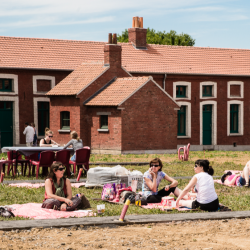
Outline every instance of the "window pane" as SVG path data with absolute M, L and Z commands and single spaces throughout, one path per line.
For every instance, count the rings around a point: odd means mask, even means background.
M 3 81 L 4 80 L 0 79 L 0 90 L 3 90 Z
M 70 112 L 66 111 L 62 111 L 64 112 L 61 112 L 61 128 L 64 129 L 69 129 L 70 127 Z
M 4 102 L 1 101 L 0 104 L 0 109 L 4 109 Z
M 101 117 L 101 122 L 100 127 L 104 129 L 107 129 L 108 127 L 108 115 L 101 115 L 100 119 Z
M 44 110 L 45 109 L 49 109 L 49 102 L 44 102 L 43 105 Z
M 176 96 L 179 96 L 179 86 L 177 86 L 176 89 Z
M 42 109 L 43 107 L 43 103 L 42 102 L 38 102 L 38 109 Z
M 12 102 L 6 102 L 6 109 L 12 109 Z
M 11 81 L 9 79 L 5 79 L 7 80 L 4 80 L 4 84 L 5 90 L 11 90 Z
M 185 132 L 185 114 L 180 114 L 180 134 L 184 134 Z
M 208 96 L 212 96 L 212 87 L 210 86 L 206 86 L 206 93 Z

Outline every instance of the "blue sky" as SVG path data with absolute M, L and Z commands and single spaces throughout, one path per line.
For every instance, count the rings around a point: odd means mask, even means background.
M 48 38 L 80 40 L 101 41 L 107 41 L 108 33 L 121 33 L 124 29 L 132 27 L 132 16 L 140 16 L 144 18 L 144 28 L 148 27 L 163 31 L 175 30 L 179 33 L 189 33 L 196 41 L 195 46 L 205 47 L 238 48 L 250 49 L 250 1 L 244 0 L 180 0 L 136 0 L 127 0 L 123 1 L 119 0 L 53 0 L 45 0 L 41 1 L 33 0 L 8 0 L 6 1 L 0 0 L 0 36 Z

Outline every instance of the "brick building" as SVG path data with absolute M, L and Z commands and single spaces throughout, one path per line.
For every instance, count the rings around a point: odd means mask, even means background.
M 69 130 L 78 130 L 82 139 L 97 152 L 170 152 L 180 146 L 190 142 L 192 150 L 212 149 L 235 150 L 250 150 L 250 135 L 247 129 L 249 122 L 250 50 L 190 47 L 159 45 L 146 44 L 146 31 L 137 20 L 129 30 L 129 43 L 109 44 L 111 43 L 44 39 L 0 37 L 0 124 L 2 146 L 10 144 L 16 145 L 25 143 L 25 138 L 22 133 L 24 121 L 35 122 L 41 138 L 47 125 L 53 129 L 57 141 L 65 143 L 69 138 Z M 115 54 L 113 63 L 109 56 Z M 70 126 L 66 125 L 70 118 Z M 178 103 L 180 110 L 176 111 Z M 112 103 L 106 102 L 109 98 Z M 159 142 L 155 145 L 156 138 Z M 108 118 L 108 129 L 106 126 Z

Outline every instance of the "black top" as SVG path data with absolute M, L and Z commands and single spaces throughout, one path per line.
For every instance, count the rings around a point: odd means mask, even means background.
M 47 143 L 45 137 L 44 139 L 44 144 L 51 144 L 51 140 L 50 139 L 49 143 Z

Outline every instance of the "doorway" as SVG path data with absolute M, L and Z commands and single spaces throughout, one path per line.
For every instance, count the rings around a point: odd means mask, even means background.
M 212 105 L 203 105 L 203 145 L 212 145 Z

